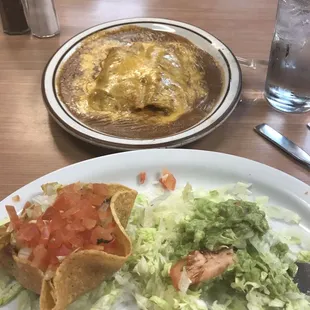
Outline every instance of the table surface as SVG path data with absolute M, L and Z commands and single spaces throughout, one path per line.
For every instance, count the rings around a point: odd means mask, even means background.
M 23 185 L 47 173 L 73 163 L 94 157 L 112 153 L 113 151 L 93 146 L 70 136 L 55 123 L 48 114 L 41 95 L 40 82 L 44 67 L 57 48 L 72 36 L 85 29 L 97 24 L 117 19 L 133 17 L 155 17 L 175 19 L 195 25 L 210 32 L 226 43 L 238 57 L 267 60 L 272 38 L 277 1 L 263 0 L 190 0 L 57 0 L 56 5 L 61 27 L 61 35 L 48 39 L 37 39 L 29 35 L 15 36 L 4 35 L 0 28 L 0 171 L 0 200 Z M 280 113 L 272 109 L 263 98 L 262 93 L 265 75 L 265 67 L 259 67 L 255 70 L 244 68 L 244 88 L 242 100 L 228 120 L 219 128 L 209 135 L 186 147 L 207 150 L 232 154 L 252 159 L 279 169 L 309 184 L 310 180 L 309 170 L 292 160 L 253 131 L 255 125 L 265 122 L 271 125 L 310 153 L 310 133 L 305 124 L 310 121 L 310 114 L 288 114 Z

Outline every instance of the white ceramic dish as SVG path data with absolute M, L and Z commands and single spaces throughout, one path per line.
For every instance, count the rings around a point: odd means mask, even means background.
M 180 146 L 194 141 L 210 133 L 224 122 L 233 111 L 239 100 L 242 82 L 241 71 L 238 63 L 234 55 L 225 44 L 207 32 L 203 30 L 188 24 L 172 20 L 153 18 L 135 18 L 133 19 L 120 20 L 102 24 L 88 29 L 77 35 L 68 41 L 56 52 L 47 65 L 42 80 L 42 90 L 46 105 L 50 113 L 59 125 L 76 137 L 96 145 L 123 150 L 143 148 L 166 147 L 171 147 Z M 93 129 L 84 124 L 75 117 L 61 100 L 58 95 L 55 87 L 59 70 L 63 64 L 73 53 L 80 45 L 83 39 L 101 30 L 118 28 L 125 25 L 134 25 L 149 28 L 153 30 L 169 32 L 177 34 L 186 38 L 200 48 L 208 52 L 219 64 L 224 74 L 224 85 L 223 90 L 210 115 L 205 119 L 188 129 L 167 137 L 152 139 L 128 139 L 106 134 Z
M 0 218 L 6 217 L 5 204 L 12 204 L 12 197 L 18 194 L 22 199 L 16 206 L 20 209 L 27 200 L 40 192 L 40 186 L 45 183 L 56 181 L 64 184 L 78 181 L 91 182 L 117 182 L 135 188 L 139 191 L 151 190 L 155 188 L 152 182 L 156 180 L 161 169 L 165 167 L 172 171 L 176 178 L 178 187 L 183 187 L 188 181 L 195 187 L 204 187 L 210 189 L 240 181 L 254 184 L 252 190 L 255 195 L 266 195 L 270 197 L 270 203 L 293 211 L 299 214 L 302 219 L 300 230 L 306 234 L 310 233 L 310 187 L 304 183 L 282 172 L 251 160 L 220 153 L 193 150 L 171 149 L 173 150 L 155 149 L 121 153 L 93 159 L 69 166 L 46 175 L 21 188 L 0 202 Z M 137 176 L 142 170 L 147 172 L 148 180 L 144 186 L 137 185 Z M 16 300 L 1 309 L 8 310 L 17 310 Z M 281 230 L 285 224 L 279 224 L 274 227 Z

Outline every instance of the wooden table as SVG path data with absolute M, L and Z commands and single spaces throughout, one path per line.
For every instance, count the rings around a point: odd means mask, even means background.
M 209 31 L 230 46 L 235 54 L 244 58 L 267 59 L 272 38 L 277 1 L 263 0 L 132 0 L 57 0 L 56 4 L 61 26 L 61 35 L 51 39 L 36 39 L 29 35 L 17 36 L 10 36 L 0 33 L 0 166 L 0 199 L 27 183 L 51 171 L 82 160 L 111 153 L 112 151 L 95 147 L 80 141 L 66 133 L 49 117 L 41 96 L 40 81 L 43 69 L 50 57 L 60 45 L 77 33 L 96 24 L 122 18 L 135 17 L 158 17 L 175 19 L 190 23 Z M 281 114 L 270 108 L 262 96 L 265 68 L 244 69 L 244 88 L 243 99 L 229 119 L 219 128 L 208 136 L 188 146 L 190 148 L 201 149 L 228 153 L 252 159 L 284 171 L 309 184 L 310 174 L 308 170 L 289 158 L 254 132 L 253 127 L 259 123 L 266 122 L 287 136 L 310 153 L 310 131 L 306 129 L 306 123 L 310 121 L 310 114 L 294 115 Z

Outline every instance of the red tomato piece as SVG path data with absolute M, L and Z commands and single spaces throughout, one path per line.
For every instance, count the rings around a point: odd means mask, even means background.
M 20 227 L 16 235 L 16 239 L 17 239 L 22 243 L 24 243 L 31 247 L 35 247 L 39 242 L 40 238 L 40 231 L 36 224 L 34 223 L 23 223 Z
M 77 183 L 74 183 L 67 185 L 63 187 L 59 190 L 59 193 L 63 193 L 74 194 L 79 193 L 83 186 L 82 185 L 80 182 L 75 182 Z
M 65 256 L 69 255 L 72 251 L 73 250 L 67 247 L 63 244 L 59 247 L 61 248 L 56 249 L 54 253 L 55 253 L 56 256 Z
M 37 223 L 36 223 L 41 233 L 41 238 L 40 243 L 46 245 L 49 239 L 50 235 L 50 229 L 49 225 L 46 224 L 42 219 L 43 218 L 39 218 L 38 220 L 37 218 Z
M 12 225 L 13 229 L 15 229 L 19 227 L 20 225 L 20 220 L 14 207 L 9 205 L 7 205 L 5 206 L 10 219 L 10 221 Z
M 50 266 L 53 269 L 51 270 L 56 269 L 57 269 L 56 266 L 58 266 L 60 262 L 59 261 L 55 254 L 50 251 L 48 251 L 49 253 L 49 264 L 53 266 L 54 266 L 54 268 Z
M 57 230 L 63 228 L 66 224 L 65 220 L 63 220 L 63 219 L 60 212 L 57 210 L 56 209 L 51 218 L 50 227 L 51 231 Z
M 141 172 L 138 177 L 139 179 L 139 184 L 144 184 L 146 180 L 146 172 Z
M 66 241 L 69 242 L 70 245 L 74 248 L 78 248 L 83 247 L 84 243 L 83 237 L 78 233 L 74 234 L 73 234 L 66 237 Z
M 48 249 L 54 249 L 58 248 L 62 245 L 63 241 L 63 237 L 61 232 L 60 230 L 56 230 L 51 233 L 50 238 L 48 244 Z
M 118 247 L 117 242 L 115 238 L 112 238 L 114 239 L 107 243 L 102 244 L 104 245 L 104 251 L 111 254 L 115 254 L 122 255 L 122 253 L 119 253 L 118 249 L 121 247 Z
M 76 201 L 80 200 L 79 199 L 79 195 L 75 194 L 71 194 L 63 193 L 59 195 L 56 200 L 52 206 L 55 209 L 60 211 L 60 210 L 64 211 L 67 210 L 75 205 Z
M 67 210 L 62 214 L 62 218 L 64 218 L 68 219 L 73 216 L 78 212 L 79 212 L 79 208 L 77 207 L 73 207 Z
M 98 207 L 101 206 L 104 200 L 104 197 L 97 194 L 95 194 L 89 190 L 84 194 L 83 193 L 83 198 L 91 203 L 91 205 Z
M 42 220 L 47 220 L 47 221 L 51 220 L 53 216 L 55 213 L 59 213 L 59 211 L 58 211 L 52 207 L 49 207 L 44 213 L 42 216 Z
M 159 181 L 163 186 L 165 188 L 171 191 L 173 191 L 175 189 L 176 185 L 176 180 L 174 176 L 166 169 L 164 169 L 163 172 L 162 176 Z
M 82 238 L 83 238 L 85 246 L 86 245 L 90 243 L 90 241 L 92 233 L 92 231 L 90 230 L 86 230 L 84 231 L 79 233 Z
M 75 217 L 80 219 L 83 220 L 86 218 L 96 220 L 96 221 L 99 220 L 99 216 L 97 211 L 95 207 L 88 203 L 83 204 L 80 208 L 79 212 L 75 214 Z
M 24 206 L 23 209 L 23 214 L 25 211 L 26 210 L 32 206 L 32 204 L 28 201 L 27 201 Z
M 102 197 L 103 198 L 109 197 L 108 196 L 108 188 L 106 184 L 94 183 L 92 187 L 92 190 L 95 195 L 98 195 Z
M 85 228 L 89 230 L 93 229 L 96 226 L 97 222 L 97 221 L 90 218 L 84 218 L 83 220 L 82 218 L 82 223 Z
M 110 241 L 113 239 L 112 232 L 110 229 L 107 229 L 100 226 L 97 226 L 92 230 L 90 240 L 91 243 L 97 245 L 99 241 L 99 240 Z
M 35 247 L 33 251 L 32 265 L 33 265 L 44 271 L 47 269 L 48 265 L 48 252 L 44 245 L 40 244 Z
M 92 196 L 91 194 L 90 201 L 92 204 L 93 205 L 97 207 L 100 207 L 102 204 L 104 200 L 104 197 L 99 195 L 93 194 Z
M 77 231 L 82 232 L 80 231 L 85 231 L 85 228 L 82 224 L 82 220 L 80 219 L 75 219 L 72 223 L 68 223 L 65 227 L 65 229 L 71 231 L 71 230 L 73 231 Z
M 113 231 L 114 231 L 114 230 L 116 227 L 116 223 L 113 221 L 111 222 L 106 225 L 106 229 Z
M 174 264 L 170 270 L 170 276 L 172 280 L 173 285 L 175 288 L 175 289 L 179 291 L 179 284 L 181 276 L 181 275 L 183 268 L 186 264 L 186 259 L 182 259 L 175 264 Z

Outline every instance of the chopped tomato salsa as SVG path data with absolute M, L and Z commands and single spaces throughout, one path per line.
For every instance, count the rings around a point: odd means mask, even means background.
M 116 225 L 112 216 L 109 203 L 107 187 L 103 184 L 94 184 L 86 186 L 79 183 L 75 183 L 61 188 L 55 201 L 44 213 L 40 206 L 28 204 L 25 206 L 23 216 L 19 218 L 13 206 L 6 206 L 12 225 L 15 238 L 18 249 L 29 248 L 32 250 L 31 254 L 28 258 L 33 265 L 44 271 L 54 265 L 58 265 L 63 258 L 74 251 L 81 249 L 92 249 L 101 250 L 111 253 L 115 252 L 113 244 L 115 239 L 114 235 Z

